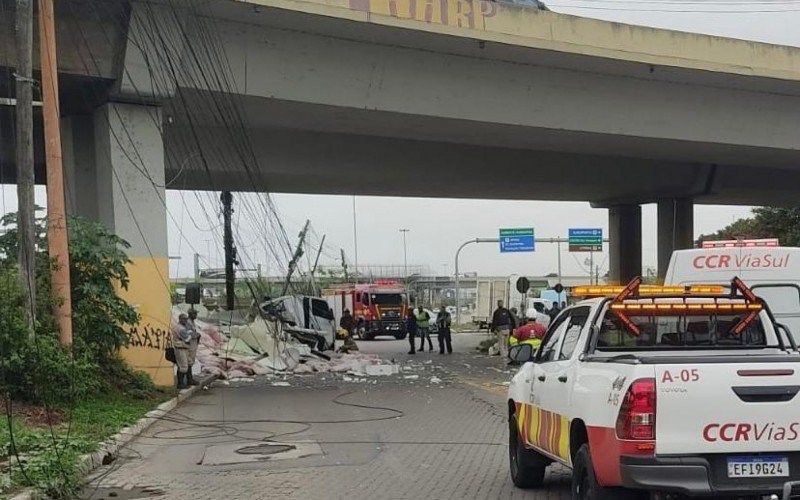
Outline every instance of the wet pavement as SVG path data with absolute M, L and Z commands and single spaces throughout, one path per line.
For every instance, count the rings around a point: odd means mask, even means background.
M 397 361 L 401 368 L 397 375 L 372 377 L 326 373 L 267 378 L 225 385 L 219 382 L 185 402 L 124 449 L 119 460 L 97 471 L 82 498 L 171 498 L 424 499 L 503 498 L 560 499 L 569 497 L 568 470 L 553 466 L 544 489 L 525 491 L 514 488 L 507 472 L 506 386 L 514 371 L 499 358 L 480 355 L 474 349 L 486 334 L 455 334 L 453 355 L 439 355 L 437 351 L 408 355 L 408 341 L 392 340 L 358 341 L 362 351 Z

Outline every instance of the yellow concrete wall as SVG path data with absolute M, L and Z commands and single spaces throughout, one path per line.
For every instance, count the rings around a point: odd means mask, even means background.
M 167 386 L 174 384 L 173 365 L 164 358 L 164 351 L 168 339 L 171 310 L 171 301 L 168 283 L 168 257 L 133 257 L 127 269 L 130 277 L 130 286 L 128 290 L 120 290 L 120 296 L 137 309 L 141 316 L 141 323 L 129 329 L 130 346 L 122 350 L 121 355 L 134 369 L 143 371 L 149 375 L 157 385 Z
M 793 80 L 800 80 L 800 49 L 769 44 L 602 21 L 484 0 L 235 0 L 242 2 L 389 26 L 394 26 L 568 53 L 593 56 L 659 65 L 754 76 Z

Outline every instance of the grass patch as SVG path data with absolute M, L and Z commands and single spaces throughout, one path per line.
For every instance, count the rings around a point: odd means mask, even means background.
M 11 495 L 21 489 L 31 486 L 51 498 L 67 498 L 75 494 L 81 484 L 82 478 L 78 473 L 77 467 L 80 456 L 97 450 L 100 444 L 123 428 L 132 425 L 156 406 L 174 395 L 172 391 L 155 390 L 145 396 L 139 393 L 134 395 L 118 393 L 92 396 L 78 403 L 72 411 L 62 410 L 63 418 L 51 425 L 44 419 L 29 419 L 26 414 L 14 416 L 9 423 L 7 417 L 0 426 L 0 498 Z

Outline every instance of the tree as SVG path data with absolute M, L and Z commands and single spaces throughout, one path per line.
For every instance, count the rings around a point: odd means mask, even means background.
M 698 238 L 699 242 L 719 240 L 778 238 L 783 246 L 800 246 L 800 207 L 792 208 L 760 207 L 753 210 L 753 217 L 739 219 L 712 234 L 702 235 Z
M 118 349 L 127 344 L 129 339 L 123 327 L 139 322 L 138 312 L 118 295 L 118 288 L 127 289 L 129 281 L 126 267 L 130 262 L 126 252 L 129 244 L 98 223 L 80 217 L 70 216 L 68 220 L 71 286 L 73 301 L 73 321 L 76 338 L 95 355 L 99 362 L 113 359 Z M 55 327 L 50 313 L 49 272 L 52 263 L 47 256 L 46 219 L 38 218 L 36 226 L 37 267 L 41 270 L 37 273 L 38 302 L 37 307 L 37 329 L 51 330 Z M 0 268 L 11 269 L 15 266 L 17 244 L 16 214 L 6 214 L 0 221 L 6 232 L 0 236 Z

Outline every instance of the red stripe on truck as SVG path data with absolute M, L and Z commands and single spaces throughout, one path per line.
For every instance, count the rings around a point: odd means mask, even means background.
M 599 484 L 603 486 L 620 486 L 622 483 L 620 467 L 620 457 L 624 455 L 653 455 L 655 441 L 631 441 L 618 439 L 614 428 L 588 426 L 587 431 L 592 462 L 595 475 Z

